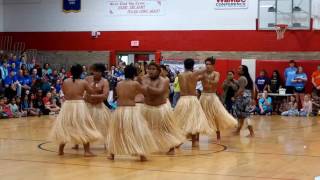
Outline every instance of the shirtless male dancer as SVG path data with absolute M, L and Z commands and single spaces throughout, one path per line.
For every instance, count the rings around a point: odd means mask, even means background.
M 148 76 L 145 76 L 142 81 L 143 85 L 147 86 L 147 89 L 144 94 L 144 105 L 142 109 L 142 113 L 144 117 L 147 121 L 156 142 L 159 148 L 160 152 L 167 152 L 168 155 L 175 155 L 175 148 L 183 142 L 185 138 L 182 132 L 177 125 L 174 120 L 173 113 L 171 106 L 168 102 L 169 80 L 166 78 L 160 77 L 161 70 L 159 65 L 153 62 L 148 65 Z
M 186 135 L 191 134 L 192 138 L 192 146 L 194 147 L 198 146 L 197 138 L 199 134 L 203 133 L 204 134 L 212 134 L 214 130 L 210 126 L 205 114 L 198 99 L 197 100 L 196 88 L 197 82 L 201 79 L 201 75 L 206 71 L 205 69 L 194 71 L 194 59 L 186 59 L 184 62 L 185 72 L 179 74 L 178 76 L 180 88 L 180 94 L 181 96 L 175 108 L 174 113 L 176 119 L 180 127 Z
M 206 73 L 203 74 L 201 80 L 203 88 L 203 92 L 201 93 L 200 102 L 203 109 L 210 124 L 210 125 L 216 130 L 217 140 L 219 144 L 221 139 L 220 130 L 223 129 L 232 128 L 236 128 L 237 126 L 237 120 L 233 118 L 234 117 L 230 114 L 228 112 L 224 107 L 216 93 L 220 77 L 220 73 L 214 70 L 215 60 L 213 57 L 210 57 L 205 60 L 206 69 Z
M 85 92 L 94 93 L 93 89 L 89 85 L 87 81 L 79 79 L 82 73 L 82 65 L 73 65 L 71 69 L 72 78 L 66 79 L 63 83 L 62 89 L 64 96 L 66 100 L 63 104 L 60 112 L 55 122 L 50 134 L 50 139 L 59 143 L 59 155 L 64 155 L 64 148 L 66 143 L 83 144 L 84 148 L 84 156 L 95 156 L 90 150 L 90 143 L 97 140 L 102 139 L 102 135 L 100 133 L 96 128 L 83 98 Z

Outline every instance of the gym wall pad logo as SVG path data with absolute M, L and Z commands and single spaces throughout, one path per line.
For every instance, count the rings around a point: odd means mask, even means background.
M 219 10 L 228 9 L 247 9 L 248 7 L 249 2 L 248 1 L 250 0 L 214 0 L 215 5 L 215 9 Z

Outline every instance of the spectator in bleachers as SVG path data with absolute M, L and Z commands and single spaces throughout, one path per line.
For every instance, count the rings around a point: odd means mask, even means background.
M 284 116 L 297 116 L 299 115 L 298 106 L 296 99 L 296 96 L 292 95 L 294 96 L 290 96 L 290 102 L 284 107 L 288 108 L 283 112 L 282 113 L 281 115 Z
M 11 99 L 17 95 L 17 85 L 18 83 L 16 75 L 15 77 L 15 72 L 13 71 L 11 71 L 9 75 L 9 76 L 6 77 L 4 81 L 5 89 L 5 96 L 9 98 L 10 99 Z
M 42 71 L 42 76 L 49 75 L 51 75 L 52 71 L 52 70 L 49 63 L 45 63 L 43 66 Z
M 54 87 L 58 95 L 60 93 L 62 86 L 61 80 L 59 79 L 58 78 Z
M 4 61 L 2 65 L 0 67 L 1 75 L 1 79 L 4 80 L 9 74 L 8 69 L 8 65 L 7 61 Z
M 32 69 L 35 68 L 36 64 L 36 59 L 34 58 L 33 57 L 31 63 L 27 63 L 26 66 L 26 68 L 30 73 Z
M 227 79 L 223 82 L 222 86 L 223 90 L 222 100 L 225 105 L 228 112 L 231 113 L 232 113 L 233 99 L 234 96 L 238 89 L 237 81 L 234 78 L 234 72 L 232 71 L 228 71 L 227 75 Z
M 12 63 L 11 66 L 8 67 L 8 71 L 10 72 L 14 71 L 15 73 L 15 75 L 17 75 L 19 70 L 21 69 L 17 67 L 15 63 Z
M 87 71 L 87 67 L 84 65 L 83 67 L 82 65 L 83 71 L 81 75 L 81 79 L 84 79 L 89 75 Z
M 20 117 L 26 117 L 27 115 L 27 111 L 23 109 L 21 99 L 20 97 L 16 97 L 16 103 L 18 107 L 20 113 Z
M 262 93 L 265 89 L 266 91 L 270 82 L 268 81 L 270 81 L 269 78 L 268 78 L 265 70 L 263 70 L 259 73 L 261 74 L 256 78 L 255 84 L 255 88 L 257 93 Z
M 62 67 L 60 70 L 59 75 L 59 79 L 62 80 L 66 79 L 67 77 L 66 76 L 66 72 L 65 68 Z
M 39 116 L 40 114 L 40 109 L 36 108 L 35 108 L 33 103 L 35 99 L 35 95 L 34 94 L 30 94 L 30 100 L 28 96 L 25 96 L 24 99 L 23 106 L 23 110 L 27 110 L 28 114 L 28 115 L 35 116 Z
M 33 99 L 33 107 L 40 110 L 40 114 L 47 115 L 49 114 L 49 111 L 45 109 L 45 105 L 43 103 L 43 99 L 42 101 L 43 96 L 43 92 L 40 88 L 39 90 L 38 88 L 37 93 L 35 97 L 35 99 Z
M 9 117 L 5 110 L 6 109 L 6 105 L 3 97 L 0 97 L 0 117 L 1 119 L 5 118 L 9 118 Z
M 46 96 L 43 99 L 43 103 L 45 107 L 45 108 L 49 113 L 50 114 L 54 114 L 59 112 L 60 110 L 61 109 L 57 106 L 56 102 L 57 101 L 53 99 L 52 96 L 51 92 L 47 92 Z
M 12 98 L 12 99 L 9 105 L 10 109 L 11 113 L 12 111 L 12 115 L 15 119 L 16 118 L 22 117 L 21 116 L 18 106 L 17 106 L 15 98 Z
M 48 93 L 51 89 L 51 85 L 47 76 L 44 76 L 42 79 L 41 89 L 43 92 L 43 94 L 47 94 L 47 91 Z
M 14 64 L 15 67 L 14 68 L 20 69 L 21 60 L 18 59 L 16 55 L 13 55 L 11 59 L 9 59 L 9 65 L 12 66 Z
M 303 116 L 304 117 L 312 115 L 312 108 L 313 104 L 312 106 L 311 96 L 308 94 L 307 93 L 304 97 L 304 100 L 302 104 L 303 104 L 302 108 L 299 113 L 299 116 Z
M 305 90 L 305 84 L 306 84 L 308 79 L 306 73 L 304 73 L 303 68 L 304 67 L 299 66 L 297 71 L 295 75 L 293 80 L 292 81 L 295 89 L 294 90 L 296 96 L 297 104 L 298 102 L 298 107 L 301 107 L 304 100 Z
M 292 81 L 295 77 L 297 71 L 296 64 L 294 60 L 291 60 L 289 63 L 289 67 L 285 69 L 284 75 L 285 79 L 286 93 L 289 94 L 293 94 L 294 92 L 294 85 Z

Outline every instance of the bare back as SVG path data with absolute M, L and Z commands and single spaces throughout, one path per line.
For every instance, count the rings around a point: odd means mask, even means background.
M 150 78 L 144 78 L 143 83 L 145 85 L 149 87 L 145 93 L 145 104 L 152 106 L 157 106 L 167 103 L 169 85 L 169 81 L 166 79 L 162 77 L 159 77 L 159 78 L 155 80 L 151 80 Z
M 193 72 L 187 71 L 188 72 L 184 72 L 178 75 L 178 79 L 180 88 L 180 95 L 183 96 L 196 96 L 196 89 L 197 81 L 199 80 L 199 76 L 198 74 Z
M 137 94 L 141 93 L 141 87 L 139 83 L 135 81 L 131 80 L 124 80 L 120 82 L 119 82 L 116 88 L 117 93 L 118 97 L 118 106 L 135 106 L 135 98 L 137 95 Z
M 203 88 L 203 91 L 206 93 L 216 93 L 218 84 L 220 77 L 220 76 L 219 72 L 214 71 L 210 73 L 208 72 L 203 74 L 202 78 L 201 79 L 202 84 Z
M 66 100 L 81 100 L 83 99 L 84 93 L 88 88 L 88 83 L 84 80 L 78 79 L 73 82 L 74 81 L 70 78 L 69 78 L 65 80 L 62 87 L 63 92 Z

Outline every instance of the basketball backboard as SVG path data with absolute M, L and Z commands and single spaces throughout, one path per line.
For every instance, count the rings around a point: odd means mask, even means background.
M 258 7 L 258 26 L 257 26 L 259 30 L 274 30 L 275 26 L 280 24 L 284 24 L 288 25 L 288 29 L 295 30 L 307 30 L 311 29 L 311 0 L 259 0 Z

